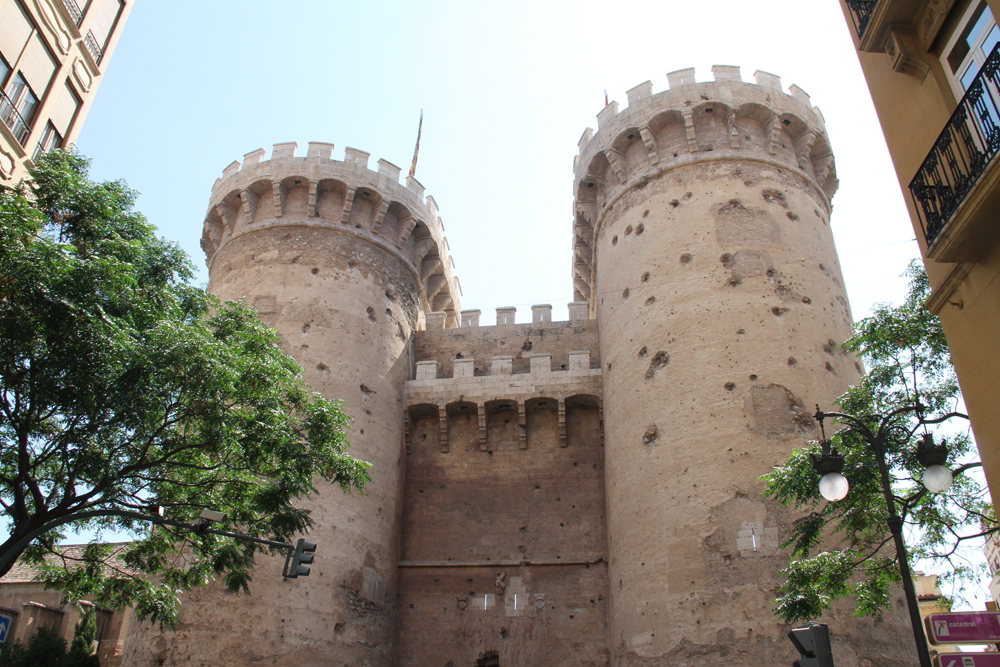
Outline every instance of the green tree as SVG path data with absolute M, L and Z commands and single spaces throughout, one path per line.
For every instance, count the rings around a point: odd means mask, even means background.
M 67 654 L 66 641 L 53 629 L 46 627 L 40 627 L 31 636 L 26 645 L 17 640 L 3 644 L 0 653 L 0 667 L 66 667 Z
M 93 607 L 86 607 L 74 631 L 74 636 L 67 654 L 66 667 L 100 667 L 99 657 L 92 652 L 93 646 L 96 639 L 97 627 L 96 614 Z
M 37 528 L 96 509 L 146 512 L 151 505 L 163 506 L 167 518 L 192 523 L 204 507 L 227 514 L 221 528 L 285 542 L 311 527 L 309 512 L 294 505 L 297 498 L 316 492 L 313 479 L 321 476 L 346 491 L 365 488 L 368 464 L 346 455 L 346 418 L 340 405 L 308 391 L 297 363 L 280 349 L 278 334 L 261 323 L 245 303 L 219 303 L 203 289 L 188 284 L 194 273 L 189 258 L 174 244 L 156 237 L 152 226 L 133 207 L 136 194 L 122 182 L 93 183 L 88 178 L 88 160 L 73 152 L 52 151 L 38 161 L 29 188 L 0 191 L 0 505 L 11 535 L 0 547 L 2 555 Z M 89 598 L 106 608 L 134 606 L 138 616 L 170 625 L 176 617 L 179 592 L 220 576 L 230 591 L 247 591 L 254 558 L 266 548 L 218 536 L 168 528 L 121 517 L 103 517 L 67 524 L 76 529 L 132 531 L 138 540 L 118 548 L 92 543 L 74 560 L 54 547 L 62 534 L 50 530 L 21 555 L 42 569 L 45 582 L 75 599 Z
M 811 456 L 820 452 L 817 443 L 794 451 L 786 463 L 761 478 L 766 482 L 765 495 L 808 513 L 796 521 L 791 536 L 783 546 L 791 549 L 792 559 L 784 571 L 788 578 L 778 591 L 776 614 L 789 623 L 818 617 L 835 600 L 854 595 L 857 614 L 882 619 L 884 611 L 891 608 L 890 586 L 901 582 L 896 552 L 886 522 L 888 515 L 874 454 L 855 434 L 844 431 L 830 438 L 845 459 L 844 473 L 852 487 L 844 501 L 828 502 L 821 498 Z M 878 304 L 871 315 L 855 324 L 854 336 L 842 346 L 863 359 L 869 372 L 837 400 L 841 413 L 865 417 L 865 422 L 874 428 L 875 416 L 920 401 L 928 418 L 955 411 L 961 397 L 940 320 L 922 306 L 931 293 L 928 279 L 918 261 L 913 261 L 905 274 L 911 282 L 903 305 Z M 886 453 L 897 511 L 902 519 L 911 561 L 927 559 L 946 571 L 941 579 L 954 582 L 959 589 L 984 577 L 985 566 L 966 559 L 960 547 L 967 544 L 981 545 L 983 537 L 996 530 L 995 513 L 981 477 L 964 473 L 979 466 L 975 444 L 966 432 L 948 434 L 949 464 L 955 474 L 954 485 L 944 494 L 930 494 L 921 484 L 923 467 L 916 459 L 917 442 L 924 432 L 915 413 L 907 412 L 897 417 L 899 438 L 888 444 Z

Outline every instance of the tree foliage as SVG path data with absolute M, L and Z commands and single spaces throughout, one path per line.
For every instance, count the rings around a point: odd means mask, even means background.
M 854 595 L 857 614 L 882 619 L 884 611 L 891 608 L 890 586 L 901 582 L 895 548 L 887 524 L 888 512 L 875 455 L 858 434 L 844 429 L 830 438 L 845 459 L 844 471 L 851 488 L 845 500 L 830 503 L 821 498 L 811 456 L 821 451 L 817 443 L 794 451 L 786 463 L 764 476 L 767 496 L 809 513 L 795 522 L 793 532 L 784 546 L 791 549 L 792 560 L 784 571 L 788 578 L 779 589 L 776 614 L 789 623 L 818 617 L 835 600 Z M 856 324 L 853 337 L 844 344 L 844 350 L 861 356 L 869 370 L 865 377 L 837 400 L 841 412 L 861 418 L 870 429 L 876 429 L 877 417 L 918 401 L 925 406 L 925 419 L 955 411 L 961 396 L 940 321 L 922 306 L 931 293 L 928 278 L 917 261 L 912 262 L 905 274 L 911 282 L 903 305 L 878 304 L 871 315 Z M 954 485 L 944 494 L 931 494 L 921 484 L 924 467 L 916 459 L 917 442 L 925 431 L 916 412 L 906 412 L 895 418 L 886 453 L 896 511 L 904 521 L 904 534 L 911 563 L 928 558 L 935 569 L 944 568 L 943 581 L 954 581 L 960 588 L 981 579 L 986 568 L 964 557 L 963 545 L 981 546 L 983 536 L 997 529 L 994 510 L 981 476 L 967 474 L 968 470 L 979 467 L 975 445 L 967 431 L 946 430 L 950 466 L 955 473 Z
M 88 160 L 73 152 L 52 151 L 39 160 L 29 189 L 0 191 L 0 506 L 12 535 L 0 547 L 0 555 L 38 527 L 91 510 L 147 511 L 153 504 L 163 507 L 168 518 L 193 523 L 205 507 L 227 514 L 220 528 L 285 542 L 311 527 L 310 513 L 294 504 L 297 498 L 316 492 L 313 478 L 322 477 L 346 490 L 365 488 L 368 464 L 346 455 L 346 418 L 340 405 L 308 390 L 297 363 L 280 349 L 278 334 L 261 323 L 245 303 L 220 303 L 204 290 L 189 284 L 194 268 L 180 247 L 155 236 L 153 227 L 133 207 L 136 195 L 122 182 L 93 183 L 88 178 Z M 67 525 L 76 529 L 132 531 L 137 540 L 117 549 L 94 542 L 73 560 L 52 546 L 63 536 L 58 530 L 46 533 L 21 555 L 42 569 L 46 583 L 73 598 L 89 597 L 108 609 L 134 606 L 139 617 L 170 624 L 176 617 L 179 592 L 221 576 L 230 591 L 248 591 L 251 566 L 263 547 L 218 536 L 168 528 L 121 517 L 105 517 Z

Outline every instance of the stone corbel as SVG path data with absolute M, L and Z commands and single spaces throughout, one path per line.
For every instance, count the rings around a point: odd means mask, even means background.
M 448 432 L 447 411 L 445 406 L 438 406 L 439 418 L 439 429 L 440 451 L 446 453 L 450 451 L 450 447 L 448 437 Z
M 285 199 L 287 194 L 286 189 L 280 181 L 276 181 L 272 183 L 272 194 L 273 200 L 274 218 L 282 218 Z
M 736 111 L 731 109 L 727 115 L 726 121 L 730 144 L 730 149 L 740 149 L 740 139 L 739 132 L 736 126 Z
M 318 195 L 318 181 L 310 179 L 308 187 L 307 212 L 307 217 L 318 217 L 317 205 Z
M 626 182 L 626 175 L 624 169 L 624 156 L 618 151 L 610 148 L 604 151 L 604 155 L 608 159 L 610 166 L 619 182 L 623 184 Z
M 488 451 L 487 436 L 487 431 L 485 406 L 481 404 L 477 404 L 477 412 L 479 427 L 479 445 L 480 451 Z
M 919 14 L 915 24 L 919 33 L 919 41 L 918 48 L 924 52 L 929 51 L 942 27 L 947 16 L 956 0 L 927 0 L 923 5 L 923 13 Z
M 527 449 L 526 432 L 526 406 L 524 401 L 518 401 L 517 405 L 519 424 L 518 436 L 519 448 L 523 450 Z
M 567 437 L 566 414 L 565 399 L 559 399 L 558 402 L 557 412 L 558 416 L 558 429 L 559 447 L 564 448 L 568 446 Z
M 259 201 L 259 197 L 249 190 L 245 189 L 240 192 L 240 196 L 244 213 L 248 219 L 248 223 L 254 222 Z
M 236 210 L 226 203 L 220 203 L 216 205 L 215 210 L 223 221 L 224 226 L 230 235 L 233 233 L 237 216 Z
M 930 70 L 930 66 L 920 57 L 920 53 L 911 35 L 896 29 L 890 29 L 884 47 L 885 53 L 889 55 L 894 71 L 910 75 L 922 81 Z
M 780 142 L 780 137 L 782 129 L 782 124 L 780 118 L 776 115 L 772 118 L 769 136 L 769 149 L 768 151 L 771 156 L 776 155 Z
M 400 222 L 400 232 L 396 242 L 397 247 L 402 247 L 405 242 L 409 237 L 418 221 L 412 217 L 408 217 Z
M 658 147 L 655 136 L 649 129 L 647 126 L 639 129 L 640 136 L 648 152 L 648 155 L 651 165 L 656 165 L 659 161 Z
M 379 234 L 382 225 L 390 204 L 388 201 L 383 201 L 377 209 L 374 219 L 374 223 L 371 231 L 374 234 Z
M 698 147 L 695 128 L 693 118 L 693 112 L 688 109 L 681 111 L 684 123 L 686 136 L 690 152 L 694 153 L 698 152 Z
M 342 209 L 341 222 L 344 224 L 348 224 L 353 206 L 353 203 L 356 192 L 356 188 L 348 188 L 345 198 L 343 210 Z
M 817 135 L 814 131 L 808 131 L 801 141 L 798 152 L 798 164 L 800 168 L 808 173 L 811 167 L 811 154 Z

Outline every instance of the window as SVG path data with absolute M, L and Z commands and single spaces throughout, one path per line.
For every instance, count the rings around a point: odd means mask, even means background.
M 42 136 L 37 145 L 34 153 L 32 157 L 32 161 L 37 161 L 43 154 L 54 148 L 59 148 L 62 144 L 62 137 L 53 125 L 52 121 L 48 121 L 43 132 Z
M 985 0 L 979 0 L 971 5 L 962 18 L 955 33 L 946 45 L 942 57 L 943 62 L 952 79 L 952 83 L 959 97 L 963 96 L 980 70 L 986 58 L 1000 40 L 1000 30 Z
M 30 132 L 30 123 L 38 104 L 38 99 L 26 82 L 20 71 L 11 79 L 4 96 L 0 102 L 0 117 L 11 130 L 19 142 L 24 145 Z

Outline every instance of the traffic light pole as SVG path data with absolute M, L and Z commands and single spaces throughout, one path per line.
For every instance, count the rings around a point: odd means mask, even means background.
M 5 571 L 32 541 L 50 530 L 67 523 L 83 519 L 114 516 L 150 522 L 156 524 L 180 528 L 201 534 L 210 533 L 242 541 L 260 544 L 294 552 L 296 547 L 286 543 L 210 528 L 208 524 L 190 524 L 154 515 L 148 515 L 125 510 L 93 510 L 78 513 L 51 521 L 30 532 L 0 555 L 0 571 Z

